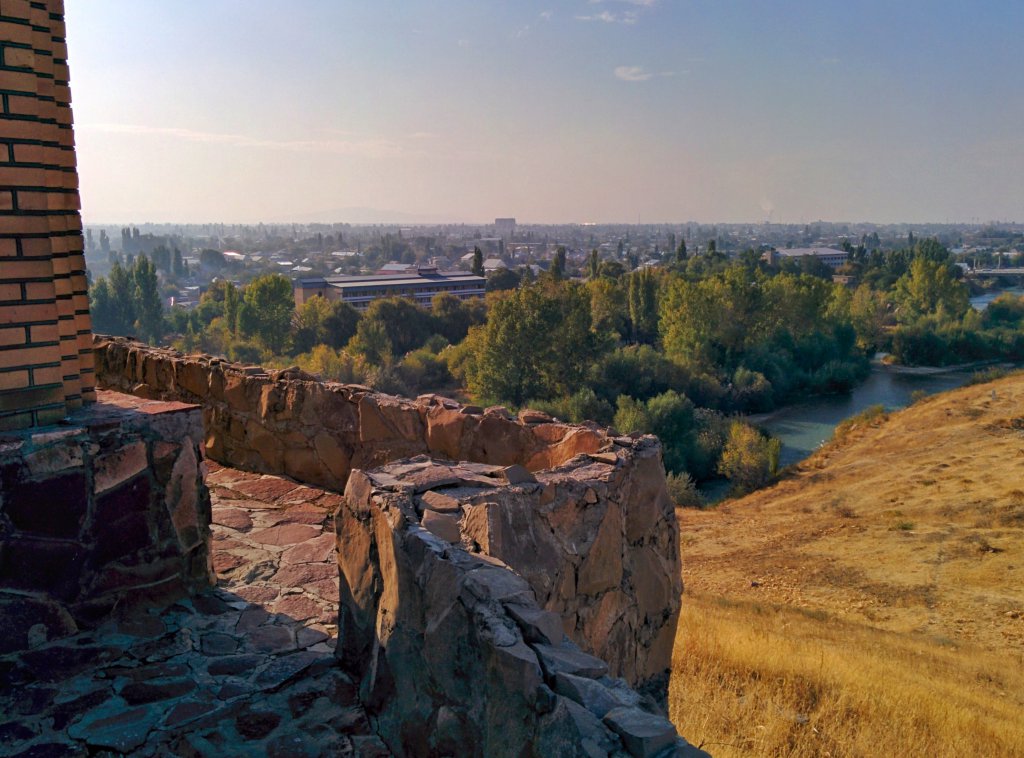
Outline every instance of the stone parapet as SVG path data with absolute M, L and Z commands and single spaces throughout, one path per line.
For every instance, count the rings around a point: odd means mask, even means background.
M 126 338 L 95 337 L 96 372 L 99 386 L 143 397 L 202 404 L 206 431 L 206 455 L 227 466 L 285 476 L 314 485 L 343 490 L 352 469 L 371 469 L 397 459 L 422 454 L 450 459 L 505 465 L 520 464 L 533 471 L 554 467 L 582 452 L 595 452 L 609 441 L 606 432 L 598 427 L 555 423 L 547 415 L 531 412 L 515 418 L 502 408 L 479 409 L 431 394 L 411 400 L 378 393 L 365 386 L 323 382 L 299 369 L 273 370 L 236 365 L 210 356 L 185 356 L 173 350 L 154 348 Z
M 359 677 L 361 697 L 373 716 L 377 731 L 396 755 L 464 755 L 485 756 L 703 755 L 683 740 L 651 700 L 618 676 L 644 679 L 650 672 L 663 685 L 679 606 L 678 564 L 641 556 L 669 547 L 678 556 L 676 530 L 663 521 L 658 493 L 639 481 L 650 460 L 660 469 L 657 441 L 648 438 L 591 456 L 581 455 L 555 470 L 533 477 L 520 467 L 455 464 L 419 458 L 352 475 L 336 519 L 342 583 L 338 656 Z M 649 498 L 648 517 L 629 518 L 630 497 Z M 647 560 L 654 560 L 661 570 L 645 578 L 664 591 L 638 585 Z M 604 654 L 613 665 L 581 649 L 575 642 Z M 579 582 L 590 582 L 591 595 L 576 594 Z M 618 486 L 626 499 L 610 497 L 608 490 Z M 659 527 L 670 536 L 658 542 L 654 532 Z M 670 642 L 659 649 L 647 646 L 664 638 Z
M 0 437 L 0 620 L 0 653 L 33 647 L 141 606 L 160 606 L 211 584 L 209 549 L 210 498 L 203 480 L 201 415 L 197 407 L 181 403 L 149 402 L 117 393 L 100 392 L 100 401 L 76 411 L 68 424 L 7 433 Z

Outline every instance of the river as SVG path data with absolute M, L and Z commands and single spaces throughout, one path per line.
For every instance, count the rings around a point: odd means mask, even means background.
M 751 421 L 782 441 L 781 466 L 790 465 L 808 456 L 823 442 L 830 438 L 835 427 L 839 422 L 873 405 L 882 405 L 889 411 L 910 405 L 912 393 L 919 390 L 930 395 L 959 387 L 970 379 L 975 370 L 920 374 L 908 373 L 876 363 L 867 379 L 848 394 L 816 397 L 783 408 L 765 416 L 751 417 Z
M 823 442 L 831 437 L 834 427 L 841 421 L 873 405 L 880 404 L 890 411 L 910 405 L 912 393 L 918 390 L 933 394 L 963 386 L 976 370 L 954 371 L 908 373 L 904 370 L 888 367 L 876 362 L 868 378 L 847 395 L 823 396 L 785 407 L 767 416 L 757 416 L 750 419 L 771 434 L 782 440 L 781 465 L 789 465 L 805 458 Z M 1024 295 L 1024 287 L 1015 287 L 996 291 L 971 298 L 971 306 L 983 311 L 995 298 L 1004 293 Z
M 973 307 L 978 310 L 985 310 L 990 303 L 999 296 L 1005 293 L 1012 294 L 1018 296 L 1024 296 L 1024 287 L 1013 287 L 1015 288 L 1000 289 L 985 293 L 985 294 L 970 298 L 970 302 Z

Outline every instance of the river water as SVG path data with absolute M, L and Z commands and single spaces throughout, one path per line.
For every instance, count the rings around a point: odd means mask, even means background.
M 780 465 L 788 465 L 804 459 L 832 435 L 833 430 L 839 422 L 873 405 L 882 405 L 888 410 L 900 409 L 910 404 L 912 393 L 919 390 L 930 395 L 959 387 L 966 383 L 975 371 L 956 371 L 922 374 L 905 373 L 876 363 L 869 377 L 848 394 L 816 397 L 783 408 L 769 415 L 749 419 L 782 441 Z
M 983 310 L 995 299 L 1002 294 L 1007 293 L 1019 296 L 1024 296 L 1024 287 L 1014 287 L 1005 289 L 997 290 L 978 296 L 970 298 L 970 302 L 973 307 L 978 310 Z
M 966 383 L 976 370 L 948 371 L 937 373 L 908 373 L 875 363 L 867 380 L 846 395 L 816 397 L 803 402 L 787 406 L 767 416 L 754 417 L 749 419 L 782 441 L 781 465 L 788 465 L 799 461 L 811 454 L 820 444 L 830 438 L 834 427 L 841 421 L 873 405 L 880 404 L 888 410 L 900 409 L 910 404 L 912 393 L 918 390 L 931 394 L 954 389 Z M 971 306 L 983 311 L 991 301 L 1005 292 L 1024 296 L 1024 288 L 1016 287 L 992 292 L 971 299 Z

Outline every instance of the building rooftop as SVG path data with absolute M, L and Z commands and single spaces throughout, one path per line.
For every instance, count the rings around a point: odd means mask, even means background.
M 825 247 L 810 247 L 808 248 L 776 249 L 776 254 L 788 257 L 820 256 L 833 255 L 840 255 L 845 256 L 849 254 L 843 250 Z

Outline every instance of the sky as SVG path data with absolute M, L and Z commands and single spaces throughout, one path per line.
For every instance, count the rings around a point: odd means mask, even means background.
M 88 223 L 316 221 L 487 222 L 504 215 L 526 223 L 808 222 L 822 220 L 877 223 L 1024 220 L 1024 3 L 1019 0 L 185 0 L 72 0 L 66 4 L 72 94 L 84 221 Z

